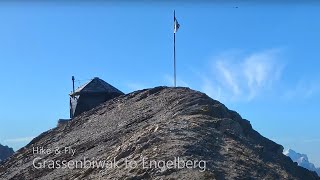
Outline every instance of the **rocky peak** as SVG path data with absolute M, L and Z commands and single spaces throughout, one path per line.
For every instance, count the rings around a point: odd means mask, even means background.
M 319 179 L 316 174 L 298 166 L 289 158 L 282 154 L 283 147 L 262 136 L 252 128 L 250 122 L 242 118 L 238 113 L 230 110 L 220 102 L 212 99 L 203 93 L 186 88 L 157 87 L 150 89 L 142 90 L 114 98 L 91 110 L 81 114 L 72 120 L 42 134 L 29 143 L 26 147 L 19 150 L 11 159 L 0 166 L 0 177 L 7 179 L 122 179 Z M 96 162 L 107 161 L 110 166 L 104 167 L 89 166 L 89 168 L 64 168 L 55 164 L 64 161 L 68 163 L 84 163 L 88 161 L 92 163 Z M 39 153 L 40 148 L 44 149 L 44 153 Z
M 14 153 L 13 149 L 7 146 L 4 146 L 0 144 L 0 162 L 5 160 L 9 157 Z
M 313 171 L 317 173 L 320 177 L 320 168 L 315 167 L 315 165 L 313 163 L 309 162 L 309 160 L 306 154 L 297 153 L 297 152 L 291 149 L 289 149 L 285 151 L 284 150 L 283 154 L 289 157 L 300 166 L 305 168 L 311 171 Z

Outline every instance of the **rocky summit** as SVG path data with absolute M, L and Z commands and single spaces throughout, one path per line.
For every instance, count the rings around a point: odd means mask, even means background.
M 13 149 L 7 146 L 4 146 L 0 144 L 0 163 L 9 157 L 14 153 Z
M 91 110 L 83 113 L 72 120 L 57 127 L 41 134 L 3 163 L 0 167 L 0 179 L 88 179 L 204 179 L 299 179 L 306 180 L 319 179 L 316 173 L 300 167 L 289 158 L 282 154 L 283 147 L 262 136 L 252 128 L 249 121 L 244 119 L 237 113 L 229 109 L 221 103 L 212 99 L 203 93 L 186 88 L 157 87 L 150 89 L 142 90 L 114 98 Z

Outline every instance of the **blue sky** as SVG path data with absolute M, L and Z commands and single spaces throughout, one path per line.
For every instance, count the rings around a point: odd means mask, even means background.
M 84 83 L 90 78 L 98 76 L 126 93 L 139 89 L 163 85 L 172 86 L 173 52 L 173 8 L 181 26 L 177 34 L 177 73 L 179 86 L 187 86 L 206 93 L 240 113 L 243 118 L 249 119 L 255 129 L 265 136 L 288 148 L 307 154 L 312 162 L 320 166 L 319 102 L 320 98 L 319 46 L 320 38 L 320 4 L 307 3 L 262 3 L 234 3 L 230 0 L 229 3 L 161 3 L 145 4 L 141 3 L 102 3 L 98 4 L 84 3 L 77 4 L 31 3 L 2 3 L 0 7 L 0 85 L 0 143 L 13 147 L 17 150 L 42 132 L 55 127 L 59 118 L 69 118 L 69 103 L 68 94 L 72 89 L 71 78 L 72 74 L 77 78 L 76 87 Z

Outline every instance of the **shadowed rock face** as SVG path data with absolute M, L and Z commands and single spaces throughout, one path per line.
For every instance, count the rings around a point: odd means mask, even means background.
M 4 146 L 0 144 L 0 163 L 9 157 L 14 153 L 13 149 L 8 147 L 9 146 Z
M 20 149 L 14 156 L 0 167 L 0 178 L 9 179 L 101 179 L 311 179 L 319 179 L 316 174 L 298 166 L 282 153 L 283 147 L 263 137 L 251 127 L 249 121 L 242 119 L 238 113 L 229 110 L 221 103 L 210 98 L 205 94 L 186 88 L 175 88 L 157 87 L 152 89 L 137 91 L 111 100 L 94 109 L 79 115 L 74 120 L 40 135 L 24 148 Z M 53 161 L 64 160 L 70 162 L 90 160 L 113 161 L 117 162 L 117 167 L 112 165 L 106 168 L 80 168 L 76 169 L 64 168 L 48 168 L 36 169 L 33 165 L 33 161 L 37 156 L 43 159 L 38 161 L 41 165 L 45 161 Z M 174 168 L 170 166 L 159 168 L 154 166 L 150 168 L 142 166 L 144 162 L 146 166 L 151 161 L 158 162 L 162 161 L 173 162 L 175 157 L 196 164 L 196 161 L 205 161 L 205 171 L 203 172 L 202 164 L 195 165 L 191 168 Z M 40 147 L 48 149 L 60 148 L 61 152 L 57 154 L 53 153 L 45 155 L 33 154 L 33 148 Z M 69 153 L 64 153 L 64 147 L 70 147 L 76 151 L 73 156 Z M 127 164 L 135 163 L 136 167 L 132 168 Z M 143 158 L 149 159 L 143 162 Z

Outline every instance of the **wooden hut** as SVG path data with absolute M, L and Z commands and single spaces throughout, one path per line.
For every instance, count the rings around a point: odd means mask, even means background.
M 116 97 L 125 94 L 119 90 L 101 79 L 97 77 L 95 77 L 95 78 L 80 87 L 76 90 L 70 94 L 70 117 L 71 119 L 82 113 L 91 109 L 97 106 L 106 101 Z

